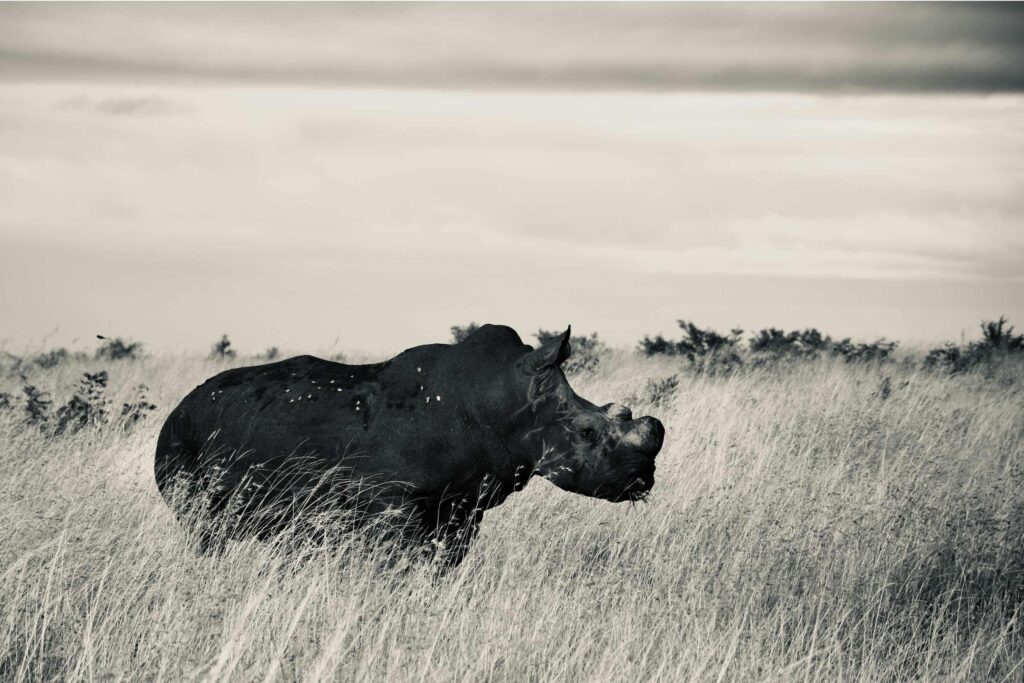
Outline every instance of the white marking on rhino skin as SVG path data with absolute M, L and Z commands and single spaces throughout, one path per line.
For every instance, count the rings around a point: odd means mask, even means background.
M 439 395 L 438 394 L 435 398 L 436 401 L 440 401 L 441 400 L 441 396 Z

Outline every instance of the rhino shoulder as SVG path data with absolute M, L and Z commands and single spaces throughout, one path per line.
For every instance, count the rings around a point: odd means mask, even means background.
M 461 344 L 470 345 L 508 346 L 517 347 L 524 346 L 524 344 L 515 330 L 508 326 L 492 324 L 484 324 L 476 331 L 464 340 Z

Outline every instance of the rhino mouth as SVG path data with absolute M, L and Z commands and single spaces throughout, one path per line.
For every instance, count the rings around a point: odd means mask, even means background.
M 654 467 L 652 466 L 639 471 L 633 471 L 619 481 L 625 481 L 624 485 L 609 487 L 603 497 L 612 502 L 646 502 L 655 482 Z
M 623 497 L 619 500 L 627 500 L 631 502 L 646 502 L 649 496 L 654 483 L 653 473 L 645 477 L 636 477 L 623 492 Z

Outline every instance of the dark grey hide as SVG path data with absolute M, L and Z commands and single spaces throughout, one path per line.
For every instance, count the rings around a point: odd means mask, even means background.
M 486 509 L 498 505 L 537 474 L 566 490 L 615 502 L 642 499 L 654 484 L 655 458 L 663 444 L 664 428 L 653 416 L 633 419 L 629 408 L 613 404 L 599 407 L 574 394 L 559 366 L 570 355 L 569 332 L 536 350 L 524 344 L 512 328 L 487 324 L 459 345 L 420 345 L 377 365 L 345 365 L 308 356 L 222 372 L 192 391 L 169 416 L 160 433 L 155 460 L 156 482 L 167 501 L 201 500 L 206 517 L 228 521 L 217 541 L 200 533 L 203 546 L 244 535 L 271 536 L 294 524 L 308 509 L 348 510 L 347 520 L 371 520 L 400 509 L 409 521 L 401 536 L 444 549 L 442 561 L 450 565 L 461 561 Z

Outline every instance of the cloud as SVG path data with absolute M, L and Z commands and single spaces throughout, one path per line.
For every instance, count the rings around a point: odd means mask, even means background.
M 671 91 L 688 90 L 818 92 L 1016 92 L 1024 90 L 1024 40 L 1024 8 L 1011 4 L 761 4 L 647 3 L 459 4 L 292 4 L 158 5 L 57 5 L 9 4 L 0 6 L 0 70 L 8 80 L 47 80 L 222 82 L 459 89 L 527 89 L 587 91 Z
M 507 322 L 525 331 L 568 323 L 628 345 L 684 316 L 715 327 L 819 326 L 836 335 L 950 335 L 984 317 L 1024 318 L 1024 191 L 1024 95 L 828 96 L 804 94 L 479 92 L 90 83 L 0 84 L 0 291 L 29 294 L 11 297 L 4 322 L 23 339 L 38 339 L 57 324 L 82 338 L 101 330 L 120 330 L 162 348 L 203 348 L 227 329 L 242 348 L 327 344 L 342 331 L 345 344 L 394 349 L 446 336 L 448 325 L 473 319 Z M 165 102 L 186 109 L 189 116 L 142 116 L 150 104 Z
M 117 96 L 112 96 L 101 98 L 93 98 L 82 94 L 63 99 L 56 103 L 55 107 L 60 110 L 71 111 L 86 111 L 115 116 L 146 115 L 171 115 L 188 111 L 187 107 L 156 95 L 131 97 Z
M 1002 280 L 1024 277 L 1024 247 L 1017 229 L 1023 208 L 1023 97 L 818 97 L 805 95 L 639 94 L 484 94 L 280 88 L 222 89 L 170 86 L 155 96 L 149 87 L 107 86 L 80 93 L 79 86 L 23 85 L 0 88 L 0 201 L 5 207 L 3 231 L 29 240 L 87 244 L 98 242 L 150 253 L 229 253 L 238 245 L 265 256 L 335 254 L 381 262 L 385 278 L 407 259 L 467 260 L 471 258 L 585 268 L 595 272 L 705 273 L 906 279 Z M 148 101 L 151 97 L 190 109 L 189 117 L 97 116 L 96 103 Z M 55 110 L 52 102 L 87 103 Z

